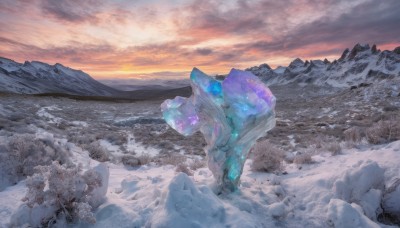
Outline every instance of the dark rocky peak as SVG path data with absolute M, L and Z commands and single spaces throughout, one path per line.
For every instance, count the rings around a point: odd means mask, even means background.
M 266 63 L 264 63 L 260 65 L 259 68 L 266 68 L 270 70 L 273 69 Z
M 299 58 L 297 58 L 289 64 L 288 68 L 293 69 L 295 68 L 304 66 L 304 62 Z
M 330 61 L 325 58 L 323 61 L 324 64 L 330 64 Z
M 264 63 L 258 66 L 255 66 L 245 69 L 247 71 L 252 71 L 263 70 L 267 69 L 268 70 L 272 70 L 272 69 L 268 64 Z
M 56 68 L 68 68 L 59 63 L 57 63 L 53 66 Z
M 354 58 L 358 53 L 363 52 L 367 50 L 370 50 L 370 48 L 369 44 L 363 45 L 362 45 L 358 43 L 358 44 L 355 45 L 351 51 L 348 57 L 348 59 L 354 59 Z
M 323 61 L 319 60 L 310 60 L 309 64 L 307 68 L 304 72 L 304 73 L 308 73 L 312 71 L 315 68 L 319 68 L 323 66 L 324 66 L 324 65 Z
M 307 60 L 306 60 L 304 64 L 305 67 L 309 66 L 307 65 L 311 63 Z
M 31 62 L 27 61 L 25 61 L 23 65 L 24 67 L 28 67 L 32 66 Z
M 347 56 L 349 52 L 350 52 L 348 48 L 346 48 L 339 59 L 337 60 L 339 61 L 343 61 Z
M 51 66 L 50 64 L 38 61 L 33 61 L 30 63 L 34 64 L 48 67 L 52 67 Z
M 312 60 L 311 63 L 312 65 L 317 66 L 323 66 L 324 64 L 325 63 L 321 60 Z
M 393 51 L 393 53 L 398 54 L 400 55 L 400 46 L 396 47 Z
M 374 54 L 376 54 L 380 52 L 379 48 L 378 50 L 376 44 L 373 44 L 372 49 L 371 47 L 371 52 Z

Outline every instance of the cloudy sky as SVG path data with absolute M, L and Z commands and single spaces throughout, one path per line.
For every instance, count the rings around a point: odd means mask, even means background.
M 183 76 L 195 66 L 210 74 L 226 73 L 233 67 L 241 69 L 266 62 L 273 67 L 290 63 L 296 56 L 305 59 L 327 58 L 331 60 L 339 57 L 344 48 L 352 47 L 357 43 L 376 43 L 380 49 L 392 49 L 400 44 L 400 0 L 392 0 L 236 0 L 225 1 L 220 0 L 0 0 L 0 55 L 17 61 L 38 60 L 53 64 L 59 62 L 70 67 L 84 70 L 96 78 L 144 78 L 148 77 L 167 78 Z

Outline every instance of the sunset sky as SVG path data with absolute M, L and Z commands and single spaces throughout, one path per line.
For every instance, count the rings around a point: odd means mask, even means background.
M 164 78 L 188 77 L 187 73 L 195 66 L 210 74 L 225 74 L 233 67 L 242 69 L 267 62 L 270 66 L 286 65 L 297 57 L 304 59 L 327 58 L 331 60 L 339 57 L 344 49 L 353 47 L 357 43 L 376 43 L 380 49 L 393 49 L 400 44 L 400 0 L 359 0 L 345 1 L 323 0 L 250 0 L 246 1 L 198 0 L 13 0 L 0 0 L 0 56 L 22 62 L 26 60 L 36 60 L 53 64 L 58 62 L 75 69 L 80 69 L 99 79 L 106 78 Z

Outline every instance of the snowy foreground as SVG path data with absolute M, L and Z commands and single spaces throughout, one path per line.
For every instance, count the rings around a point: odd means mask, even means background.
M 213 191 L 213 176 L 207 168 L 196 169 L 193 176 L 175 172 L 175 167 L 171 165 L 157 166 L 151 163 L 136 169 L 128 168 L 124 166 L 106 162 L 110 175 L 106 201 L 94 212 L 97 222 L 93 225 L 85 223 L 69 225 L 73 227 L 390 227 L 377 222 L 376 216 L 381 213 L 381 204 L 393 211 L 400 212 L 400 186 L 398 185 L 383 194 L 383 189 L 389 187 L 399 180 L 400 168 L 400 140 L 389 144 L 358 149 L 345 149 L 341 155 L 333 156 L 327 153 L 313 156 L 314 163 L 305 165 L 285 164 L 286 175 L 252 172 L 250 168 L 251 160 L 247 160 L 238 192 L 225 195 L 215 195 Z M 11 186 L 0 192 L 0 227 L 8 227 L 12 216 L 22 204 L 21 200 L 25 195 L 27 190 L 24 179 L 16 185 Z M 86 152 L 70 144 L 73 162 L 82 163 L 84 170 L 96 166 L 100 163 L 90 159 Z

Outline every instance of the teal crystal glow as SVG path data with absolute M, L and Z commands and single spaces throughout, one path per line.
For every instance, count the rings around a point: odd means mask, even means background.
M 237 188 L 243 169 L 244 163 L 247 157 L 249 151 L 258 138 L 263 136 L 275 126 L 275 105 L 276 99 L 266 85 L 250 72 L 233 69 L 231 71 L 224 81 L 220 81 L 208 76 L 196 68 L 191 71 L 191 86 L 194 94 L 189 98 L 177 97 L 172 100 L 166 100 L 161 105 L 163 116 L 167 123 L 174 129 L 185 136 L 190 135 L 198 131 L 202 132 L 207 143 L 205 150 L 207 154 L 208 162 L 209 167 L 217 181 L 218 185 L 225 191 L 233 191 Z

